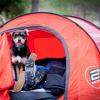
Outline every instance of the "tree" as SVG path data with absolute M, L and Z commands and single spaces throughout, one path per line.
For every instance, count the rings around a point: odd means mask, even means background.
M 1 14 L 0 17 L 0 26 L 4 24 L 6 21 L 5 16 L 4 18 Z
M 26 10 L 27 5 L 29 4 L 27 0 L 0 0 L 0 13 L 4 15 L 8 18 L 11 18 L 17 16 L 21 14 L 24 14 Z
M 39 0 L 32 0 L 32 12 L 38 12 L 39 10 Z

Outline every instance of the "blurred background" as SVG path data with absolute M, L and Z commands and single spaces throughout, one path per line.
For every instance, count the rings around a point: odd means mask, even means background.
M 100 27 L 100 0 L 0 0 L 0 25 L 1 25 L 10 20 L 16 17 L 17 16 L 19 16 L 23 14 L 35 12 L 50 12 L 55 13 L 66 16 L 74 16 L 82 18 L 89 21 L 93 23 L 97 26 Z

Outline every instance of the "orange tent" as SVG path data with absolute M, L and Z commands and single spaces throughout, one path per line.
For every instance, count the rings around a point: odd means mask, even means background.
M 99 28 L 93 24 L 81 18 L 73 16 L 67 16 L 67 18 L 71 20 L 77 24 L 87 32 L 90 36 L 91 38 L 92 36 L 92 38 L 96 44 L 99 50 L 100 50 L 100 28 Z
M 62 58 L 66 57 L 66 76 L 65 91 L 64 95 L 58 100 L 99 100 L 100 98 L 100 54 L 99 50 L 96 45 L 92 38 L 88 35 L 88 33 L 81 28 L 81 27 L 70 20 L 66 18 L 59 15 L 48 13 L 35 13 L 33 14 L 27 14 L 16 18 L 10 21 L 4 25 L 0 29 L 1 34 L 5 33 L 7 34 L 9 43 L 11 44 L 11 37 L 10 33 L 15 30 L 18 29 L 28 29 L 29 32 L 28 41 L 27 43 L 29 47 L 31 52 L 36 52 L 38 56 L 38 59 L 51 58 Z M 0 70 L 1 73 L 4 70 Z M 0 85 L 0 87 L 1 89 L 2 85 Z M 11 86 L 11 83 L 8 85 Z M 10 81 L 12 80 L 8 80 L 8 81 L 12 82 Z M 2 67 L 4 67 L 3 64 Z M 5 86 L 6 88 L 6 83 Z
M 0 100 L 9 100 L 10 98 L 9 97 L 9 93 L 8 89 L 12 86 L 14 85 L 14 80 L 13 79 L 11 65 L 10 56 L 10 52 L 8 43 L 6 34 L 1 35 L 3 36 L 0 35 Z

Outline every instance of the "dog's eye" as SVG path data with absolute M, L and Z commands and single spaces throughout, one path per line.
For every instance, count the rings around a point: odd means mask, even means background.
M 17 38 L 18 36 L 16 33 L 13 37 L 13 38 Z
M 21 34 L 22 39 L 23 38 L 26 38 L 26 35 L 25 34 Z

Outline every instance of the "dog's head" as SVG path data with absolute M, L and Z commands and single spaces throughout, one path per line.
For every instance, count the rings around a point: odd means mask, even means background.
M 14 43 L 16 47 L 23 47 L 25 45 L 27 38 L 27 31 L 25 30 L 21 30 L 13 32 L 12 37 L 13 35 L 13 43 Z

